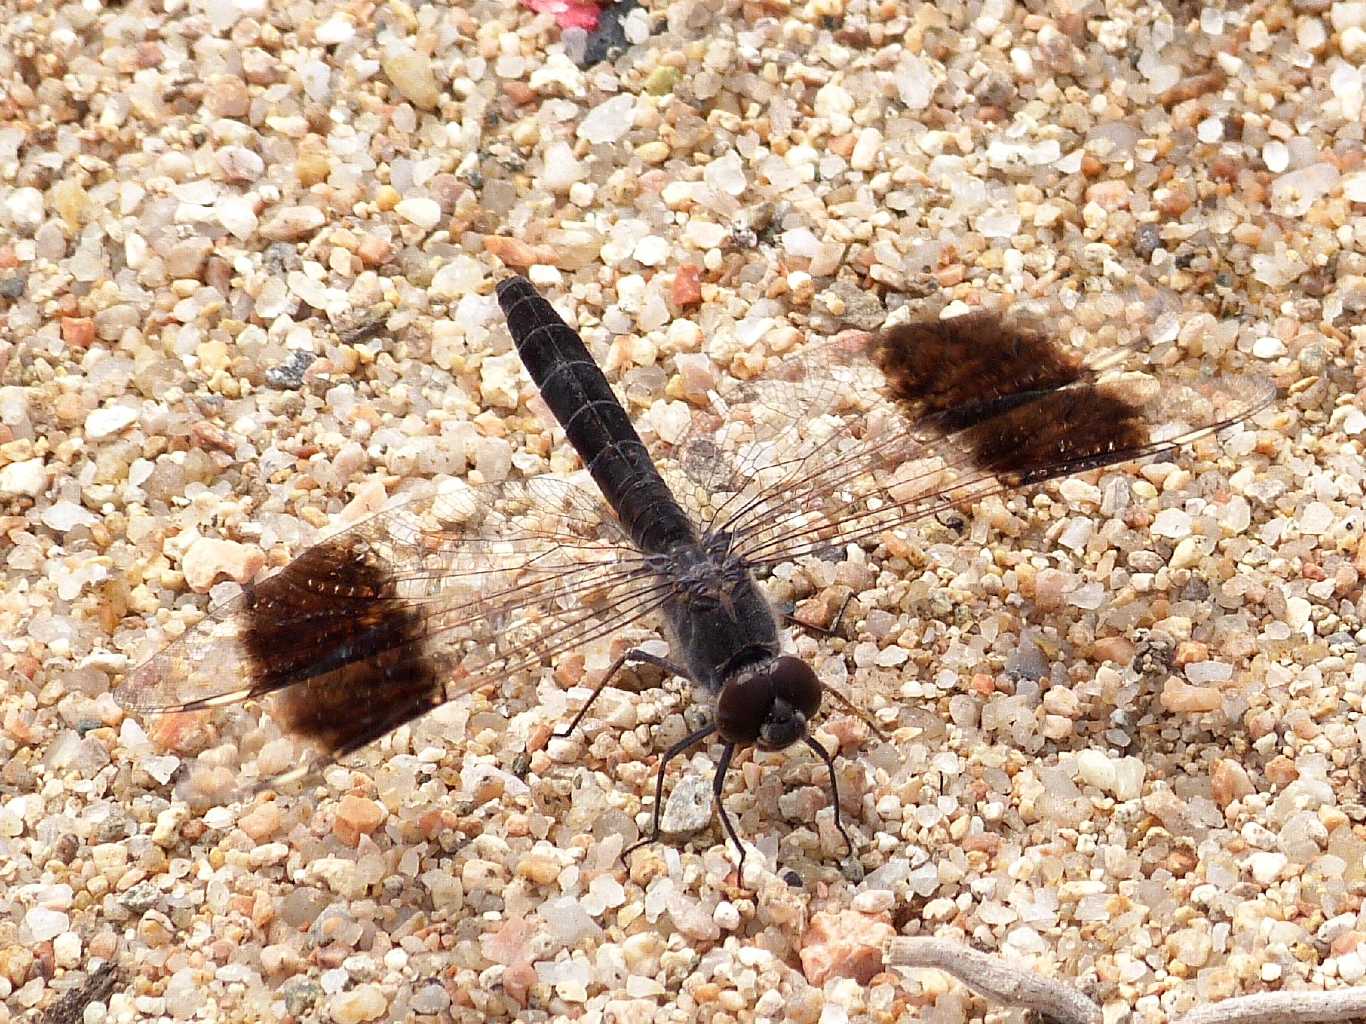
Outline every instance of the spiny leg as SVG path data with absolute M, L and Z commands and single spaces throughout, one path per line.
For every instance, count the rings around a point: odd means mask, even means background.
M 847 711 L 862 720 L 878 738 L 885 742 L 889 742 L 890 738 L 886 733 L 869 714 L 837 690 L 827 684 L 822 683 L 822 689 Z M 840 622 L 853 597 L 852 591 L 845 596 L 834 619 L 829 627 L 820 627 L 800 620 L 790 613 L 785 613 L 785 618 L 791 623 L 811 632 L 828 637 L 837 635 Z
M 822 690 L 849 712 L 863 721 L 876 736 L 884 742 L 890 742 L 890 738 L 887 734 L 869 714 L 837 690 L 827 684 L 822 683 Z
M 621 855 L 623 860 L 637 849 L 657 841 L 661 833 L 661 818 L 663 806 L 663 790 L 666 768 L 670 760 L 694 746 L 715 732 L 717 727 L 713 724 L 709 724 L 682 739 L 669 748 L 662 757 L 657 776 L 652 829 L 649 837 L 641 839 L 624 850 Z M 725 760 L 729 760 L 729 748 Z
M 845 841 L 849 856 L 853 856 L 854 848 L 851 838 L 842 824 L 841 817 L 838 782 L 833 757 L 814 737 L 806 736 L 803 741 L 826 763 L 831 783 L 835 826 Z
M 667 659 L 649 653 L 632 647 L 614 661 L 595 688 L 589 698 L 576 714 L 566 729 L 557 731 L 552 734 L 555 738 L 568 738 L 578 726 L 600 694 L 608 685 L 617 672 L 628 662 L 654 665 L 675 676 L 689 679 L 686 670 Z
M 739 852 L 738 870 L 742 871 L 746 852 L 731 821 L 724 808 L 723 797 L 724 782 L 735 748 L 734 743 L 728 743 L 724 746 L 721 758 L 716 767 L 713 783 L 713 792 L 718 814 L 725 830 Z

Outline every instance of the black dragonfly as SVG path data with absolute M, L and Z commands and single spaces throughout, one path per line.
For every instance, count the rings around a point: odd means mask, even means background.
M 720 800 L 726 772 L 737 749 L 752 745 L 773 752 L 802 742 L 827 765 L 833 792 L 834 823 L 852 854 L 853 843 L 841 820 L 834 760 L 809 731 L 827 690 L 809 665 L 782 649 L 779 619 L 757 581 L 781 564 L 812 558 L 838 559 L 850 544 L 870 543 L 899 526 L 1000 492 L 1121 462 L 1157 456 L 1242 421 L 1272 401 L 1275 389 L 1252 375 L 1207 376 L 1181 381 L 1090 366 L 1040 331 L 984 312 L 843 335 L 777 362 L 764 377 L 713 391 L 668 459 L 656 464 L 582 340 L 527 280 L 514 275 L 499 283 L 496 294 L 522 362 L 601 493 L 552 475 L 474 486 L 455 479 L 318 543 L 274 575 L 250 586 L 132 673 L 116 695 L 125 708 L 159 712 L 201 709 L 272 695 L 272 716 L 283 732 L 308 743 L 318 754 L 292 777 L 349 754 L 442 704 L 491 684 L 540 670 L 552 660 L 643 619 L 663 620 L 671 656 L 630 649 L 613 662 L 564 733 L 571 732 L 626 663 L 649 663 L 688 681 L 710 711 L 709 722 L 668 748 L 660 759 L 649 842 L 660 836 L 665 772 L 671 759 L 715 736 L 722 744 L 713 784 L 719 818 L 744 859 L 744 848 Z

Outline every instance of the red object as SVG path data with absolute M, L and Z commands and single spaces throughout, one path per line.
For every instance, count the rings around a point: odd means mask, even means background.
M 599 5 L 591 0 L 522 0 L 523 5 L 536 12 L 551 14 L 562 29 L 581 28 L 590 32 L 596 29 L 601 11 Z
M 695 304 L 699 304 L 701 300 L 700 277 L 701 268 L 694 264 L 686 263 L 679 266 L 676 272 L 673 284 L 672 297 L 675 307 L 682 309 Z

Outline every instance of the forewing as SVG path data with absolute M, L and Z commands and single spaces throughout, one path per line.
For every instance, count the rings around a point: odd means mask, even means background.
M 280 571 L 208 613 L 205 619 L 133 672 L 115 695 L 126 708 L 142 711 L 186 711 L 272 695 L 271 713 L 283 732 L 309 742 L 325 761 L 347 754 L 449 700 L 490 683 L 540 666 L 547 658 L 619 628 L 655 609 L 666 585 L 649 571 L 603 503 L 586 490 L 562 479 L 541 478 L 472 488 L 455 480 L 436 493 L 408 501 L 316 544 Z
M 759 567 L 873 537 L 885 530 L 1001 491 L 1135 459 L 1165 455 L 1207 434 L 1235 425 L 1267 405 L 1276 393 L 1267 381 L 1251 376 L 1184 377 L 1175 371 L 1153 374 L 1088 367 L 1040 333 L 982 313 L 957 320 L 909 325 L 875 335 L 850 335 L 782 361 L 762 380 L 738 384 L 718 394 L 713 410 L 699 415 L 678 449 L 679 466 L 691 485 L 681 492 L 709 528 L 732 535 L 732 550 Z

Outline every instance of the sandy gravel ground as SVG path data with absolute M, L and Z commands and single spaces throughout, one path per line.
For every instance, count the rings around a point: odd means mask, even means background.
M 1366 305 L 1366 186 L 1362 121 L 1366 2 L 975 2 L 654 0 L 614 12 L 615 49 L 515 5 L 148 0 L 104 4 L 6 0 L 0 24 L 0 1020 L 794 1022 L 1021 1021 L 938 972 L 889 969 L 882 952 L 892 934 L 949 938 L 1079 986 L 1114 1024 L 1160 1024 L 1198 1004 L 1252 992 L 1350 989 L 1366 978 L 1363 610 L 1362 312 Z M 1086 352 L 1132 345 L 1175 372 L 1264 373 L 1283 390 L 1273 410 L 1170 463 L 1114 469 L 906 528 L 839 564 L 791 566 L 774 593 L 821 618 L 842 592 L 855 596 L 835 638 L 798 630 L 797 649 L 893 730 L 886 744 L 838 712 L 816 734 L 835 747 L 859 863 L 843 863 L 821 765 L 806 753 L 742 758 L 726 800 L 752 850 L 741 877 L 713 816 L 696 832 L 618 859 L 647 823 L 657 753 L 685 727 L 685 688 L 605 695 L 580 739 L 546 742 L 612 651 L 594 647 L 539 678 L 472 696 L 396 733 L 304 790 L 231 800 L 236 773 L 288 766 L 293 755 L 250 708 L 217 716 L 129 717 L 110 695 L 127 670 L 252 579 L 423 478 L 503 479 L 574 468 L 538 412 L 491 295 L 507 267 L 525 271 L 580 327 L 650 442 L 666 452 L 693 387 L 761 373 L 770 357 L 888 317 L 1024 304 Z M 684 788 L 710 778 L 702 756 L 670 777 Z

